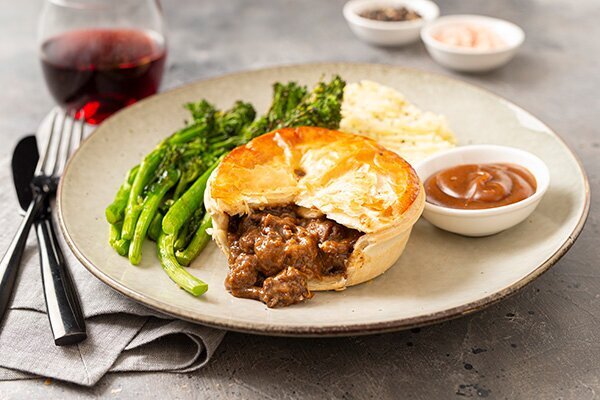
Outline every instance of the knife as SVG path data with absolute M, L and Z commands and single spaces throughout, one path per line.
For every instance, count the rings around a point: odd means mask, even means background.
M 44 204 L 32 202 L 29 206 L 5 254 L 0 261 L 0 331 L 5 314 L 8 309 L 21 260 L 26 244 L 29 232 L 34 221 L 35 216 L 39 213 L 39 209 Z M 14 176 L 16 186 L 24 189 L 22 193 L 25 195 L 28 191 L 31 196 L 31 189 L 29 185 L 31 180 L 30 165 L 28 157 L 40 158 L 36 146 L 35 153 L 28 154 L 21 157 L 13 157 L 12 162 L 13 170 L 17 169 L 19 170 L 23 169 L 26 173 L 21 176 Z
M 74 283 L 67 267 L 57 239 L 51 216 L 49 199 L 47 199 L 39 216 L 34 222 L 39 245 L 42 279 L 47 312 L 55 342 L 59 346 L 78 343 L 86 338 L 85 322 Z M 23 210 L 28 207 L 32 199 L 31 183 L 39 156 L 35 136 L 27 136 L 18 143 L 14 151 L 12 164 L 14 181 L 18 199 Z

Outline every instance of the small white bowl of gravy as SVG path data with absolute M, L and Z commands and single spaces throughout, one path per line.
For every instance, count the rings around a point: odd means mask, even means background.
M 423 214 L 424 218 L 437 227 L 458 234 L 475 237 L 491 235 L 513 227 L 528 218 L 538 205 L 549 187 L 550 177 L 548 168 L 540 158 L 526 151 L 510 147 L 494 145 L 470 145 L 456 148 L 430 157 L 417 164 L 415 169 L 424 183 L 427 198 Z
M 421 37 L 431 57 L 441 65 L 454 70 L 469 72 L 480 72 L 495 69 L 508 63 L 515 55 L 525 39 L 525 33 L 520 27 L 508 21 L 491 17 L 475 15 L 451 15 L 441 17 L 425 26 L 421 32 Z

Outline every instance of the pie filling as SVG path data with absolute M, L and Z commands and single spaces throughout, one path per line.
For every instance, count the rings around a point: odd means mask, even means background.
M 307 286 L 310 279 L 321 279 L 327 276 L 345 276 L 349 257 L 352 253 L 356 242 L 362 233 L 354 229 L 348 228 L 322 215 L 310 215 L 311 211 L 293 205 L 269 208 L 254 211 L 250 214 L 230 217 L 228 229 L 229 259 L 229 270 L 225 285 L 233 296 L 260 300 L 269 307 L 282 307 L 297 303 L 313 297 Z

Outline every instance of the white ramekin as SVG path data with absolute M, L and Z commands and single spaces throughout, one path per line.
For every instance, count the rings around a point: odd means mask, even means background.
M 437 5 L 431 1 L 427 0 L 351 0 L 346 3 L 343 9 L 343 14 L 349 26 L 355 35 L 360 39 L 372 44 L 382 46 L 399 46 L 417 41 L 422 27 L 428 22 L 435 20 L 439 15 L 439 9 Z M 419 13 L 422 17 L 421 19 L 409 21 L 377 21 L 361 17 L 360 13 L 369 9 L 381 7 L 391 7 L 405 7 L 413 10 Z
M 526 151 L 510 147 L 494 145 L 471 145 L 456 148 L 445 152 L 434 155 L 418 163 L 415 168 L 420 178 L 424 181 L 435 173 L 447 168 L 463 164 L 504 163 L 511 163 L 525 167 L 534 175 L 537 185 L 536 191 L 532 196 L 513 204 L 488 209 L 474 210 L 456 209 L 439 206 L 426 202 L 423 214 L 424 218 L 434 225 L 445 230 L 467 236 L 485 236 L 494 234 L 512 227 L 526 219 L 535 209 L 548 189 L 550 181 L 549 171 L 545 163 L 538 157 Z
M 525 38 L 525 33 L 520 27 L 510 22 L 500 19 L 477 15 L 450 15 L 441 17 L 425 26 L 421 31 L 421 37 L 429 53 L 434 60 L 443 66 L 455 70 L 469 72 L 476 72 L 492 70 L 506 64 L 514 57 Z M 443 28 L 457 24 L 476 25 L 488 28 L 502 39 L 508 46 L 497 49 L 486 50 L 458 47 L 445 44 L 434 38 L 435 34 Z

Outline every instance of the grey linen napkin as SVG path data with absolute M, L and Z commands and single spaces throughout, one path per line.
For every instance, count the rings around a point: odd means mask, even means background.
M 61 236 L 61 244 L 80 295 L 87 326 L 88 338 L 77 346 L 55 347 L 46 314 L 39 267 L 39 258 L 35 236 L 32 231 L 22 262 L 20 274 L 11 307 L 0 327 L 0 380 L 23 379 L 38 376 L 49 377 L 88 386 L 93 385 L 108 372 L 143 371 L 191 372 L 207 364 L 226 332 L 179 320 L 175 320 L 130 300 L 105 285 L 88 272 L 69 251 Z M 0 253 L 3 255 L 20 221 L 10 170 L 10 160 L 0 160 L 0 220 L 5 228 L 0 231 Z

